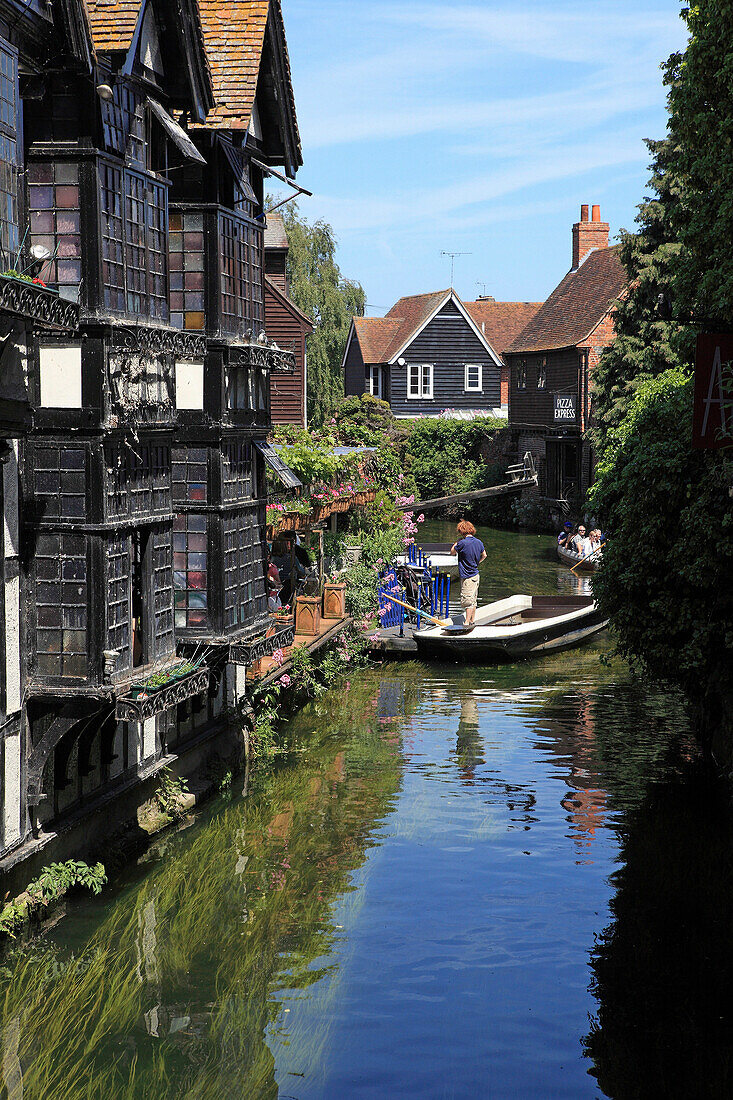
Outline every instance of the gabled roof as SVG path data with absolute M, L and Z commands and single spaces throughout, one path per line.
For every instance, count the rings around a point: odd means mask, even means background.
M 282 303 L 283 307 L 287 309 L 295 319 L 299 320 L 309 333 L 314 332 L 314 326 L 313 322 L 284 292 L 269 276 L 265 275 L 264 279 L 267 291 Z
M 597 326 L 624 290 L 628 278 L 620 259 L 620 245 L 592 251 L 577 269 L 568 273 L 507 350 L 511 353 L 542 351 L 581 345 Z
M 287 234 L 283 217 L 279 212 L 268 212 L 266 218 L 266 223 L 264 233 L 264 249 L 279 249 L 288 250 L 289 246 Z
M 482 299 L 472 302 L 465 302 L 464 305 L 476 324 L 485 334 L 495 351 L 501 356 L 533 318 L 543 303 L 539 302 L 503 302 L 490 299 Z
M 276 61 L 280 63 L 289 103 L 279 106 L 290 111 L 298 155 L 300 148 L 290 66 L 280 0 L 198 0 L 207 54 L 212 74 L 215 106 L 207 115 L 206 126 L 220 129 L 247 130 L 250 125 L 254 108 L 269 19 L 275 47 Z
M 385 363 L 389 361 L 389 348 L 395 343 L 395 338 L 401 330 L 403 323 L 400 319 L 353 317 L 353 328 L 359 343 L 364 363 L 368 365 Z
M 172 62 L 168 69 L 166 90 L 174 96 L 182 94 L 192 96 L 190 113 L 193 120 L 202 120 L 212 104 L 212 83 L 205 52 L 198 0 L 179 0 L 175 13 L 174 26 L 161 39 L 162 44 L 169 43 L 174 50 Z M 93 47 L 97 53 L 120 52 L 128 54 L 127 64 L 131 67 L 139 46 L 147 5 L 156 0 L 84 0 Z M 171 69 L 180 65 L 182 70 L 172 75 Z
M 475 322 L 455 291 L 449 289 L 426 294 L 403 297 L 391 308 L 384 318 L 353 318 L 353 323 L 346 349 L 347 354 L 352 335 L 356 334 L 365 364 L 386 364 L 394 362 L 433 318 L 449 301 L 453 302 L 470 327 L 498 364 L 499 357 L 488 337 Z
M 94 46 L 96 50 L 101 52 L 122 50 L 127 51 L 131 46 L 139 15 L 142 0 L 85 0 L 86 7 Z

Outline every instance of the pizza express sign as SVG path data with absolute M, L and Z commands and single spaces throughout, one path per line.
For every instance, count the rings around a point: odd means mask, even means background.
M 555 393 L 553 395 L 554 423 L 575 423 L 577 412 L 577 395 L 573 394 L 563 394 Z

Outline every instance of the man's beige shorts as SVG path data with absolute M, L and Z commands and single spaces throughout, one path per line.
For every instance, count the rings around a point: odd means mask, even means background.
M 477 605 L 478 590 L 480 578 L 478 574 L 470 578 L 466 578 L 461 581 L 461 607 L 465 609 Z

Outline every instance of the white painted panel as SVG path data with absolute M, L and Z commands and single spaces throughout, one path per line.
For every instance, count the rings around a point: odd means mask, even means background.
M 6 733 L 4 744 L 3 805 L 3 842 L 6 847 L 18 841 L 21 835 L 21 739 L 19 733 Z
M 204 402 L 204 368 L 202 362 L 176 361 L 176 402 L 178 410 L 202 410 Z
M 19 538 L 18 509 L 19 487 L 18 460 L 18 440 L 10 440 L 12 451 L 2 465 L 3 487 L 3 501 L 4 551 L 5 557 L 17 557 L 19 553 Z
M 81 345 L 69 345 L 57 347 L 39 347 L 41 406 L 59 408 L 82 408 L 82 398 Z
M 18 559 L 10 559 L 5 562 L 4 596 L 5 600 L 5 662 L 6 706 L 7 714 L 10 715 L 20 711 L 22 699 L 21 690 L 20 633 L 20 584 Z
M 142 755 L 143 759 L 147 760 L 156 754 L 156 719 L 153 717 L 144 721 L 143 726 Z

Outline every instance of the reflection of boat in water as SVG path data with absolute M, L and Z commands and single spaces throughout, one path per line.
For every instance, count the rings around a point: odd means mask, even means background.
M 419 653 L 470 661 L 485 656 L 510 660 L 572 647 L 581 644 L 608 625 L 591 596 L 539 596 L 515 595 L 477 609 L 474 628 L 466 630 L 461 616 L 453 616 L 453 626 L 436 627 L 415 631 L 414 636 Z
M 578 571 L 587 572 L 591 573 L 596 571 L 600 565 L 600 558 L 583 560 L 582 555 L 558 545 L 556 550 L 561 561 L 572 568 L 578 566 Z

